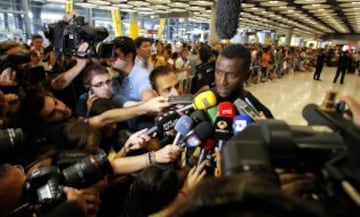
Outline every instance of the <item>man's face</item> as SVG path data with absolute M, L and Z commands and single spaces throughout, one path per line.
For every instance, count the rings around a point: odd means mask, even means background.
M 111 97 L 112 93 L 112 80 L 108 74 L 96 74 L 98 75 L 94 75 L 90 82 L 90 88 L 92 93 L 99 98 L 105 98 L 107 99 Z
M 128 61 L 124 53 L 119 48 L 115 50 L 116 58 L 111 58 L 109 61 L 108 65 L 109 65 L 114 69 L 120 71 L 124 71 L 128 65 Z
M 229 59 L 224 57 L 220 55 L 217 60 L 216 62 L 215 73 L 215 84 L 219 95 L 224 98 L 229 96 L 229 95 L 235 91 L 239 90 L 242 84 L 245 79 L 245 77 L 248 72 L 242 72 L 242 60 L 240 59 Z
M 156 79 L 156 85 L 157 91 L 160 96 L 170 97 L 171 96 L 177 96 L 181 94 L 181 92 L 179 88 L 179 82 L 177 77 L 174 73 L 170 73 L 170 74 L 159 76 Z
M 146 60 L 149 59 L 149 58 L 151 54 L 151 43 L 147 41 L 146 41 L 142 42 L 142 43 L 139 48 L 136 48 L 137 55 L 141 56 L 142 58 Z
M 181 57 L 185 59 L 188 57 L 188 51 L 185 50 L 181 52 Z
M 45 96 L 44 101 L 44 105 L 41 111 L 40 112 L 40 116 L 42 120 L 48 123 L 55 123 L 60 122 L 67 119 L 71 117 L 72 111 L 61 101 L 60 100 L 50 96 Z
M 40 50 L 38 51 L 42 50 L 43 39 L 39 38 L 35 38 L 37 39 L 32 40 L 33 47 L 37 50 Z

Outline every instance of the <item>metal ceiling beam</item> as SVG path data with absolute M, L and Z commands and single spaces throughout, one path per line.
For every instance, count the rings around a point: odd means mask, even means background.
M 354 33 L 355 32 L 352 26 L 348 21 L 346 18 L 346 15 L 343 13 L 342 8 L 341 8 L 336 0 L 327 0 L 328 2 L 336 12 L 338 15 L 344 22 L 347 27 L 351 32 L 352 33 Z

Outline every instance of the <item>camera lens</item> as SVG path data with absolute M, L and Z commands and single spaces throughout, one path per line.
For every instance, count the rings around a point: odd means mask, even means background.
M 101 152 L 101 153 L 84 159 L 80 162 L 63 170 L 62 173 L 64 177 L 66 185 L 73 187 L 79 188 L 83 188 L 88 186 L 94 184 L 104 178 L 104 176 L 108 174 L 112 174 L 112 168 L 107 158 L 105 152 Z
M 22 150 L 23 152 L 24 136 L 22 130 L 19 128 L 10 128 L 8 129 L 4 129 L 0 130 L 0 160 L 1 158 L 0 163 L 15 163 L 18 158 L 20 157 L 19 154 Z

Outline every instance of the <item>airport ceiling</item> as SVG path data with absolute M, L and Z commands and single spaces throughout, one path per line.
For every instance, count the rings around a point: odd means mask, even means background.
M 242 0 L 242 9 L 239 20 L 239 26 L 246 29 L 265 30 L 269 30 L 282 33 L 286 33 L 289 29 L 293 29 L 293 33 L 299 35 L 312 37 L 317 36 L 322 36 L 330 34 L 353 34 L 360 33 L 360 0 L 281 0 L 277 1 L 261 0 Z M 102 8 L 103 9 L 120 8 L 120 11 L 131 12 L 137 12 L 144 15 L 159 15 L 163 17 L 170 16 L 177 14 L 188 14 L 189 20 L 196 22 L 210 22 L 211 10 L 211 6 L 214 0 L 74 0 L 75 4 L 82 7 Z M 65 2 L 65 0 L 35 0 L 35 1 L 58 2 Z

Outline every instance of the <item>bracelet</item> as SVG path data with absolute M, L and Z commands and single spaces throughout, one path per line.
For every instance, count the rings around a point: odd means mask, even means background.
M 149 152 L 144 154 L 146 163 L 147 166 L 151 165 L 149 154 Z
M 149 151 L 150 160 L 151 164 L 155 164 L 156 163 L 156 159 L 155 152 L 151 151 L 150 153 Z
M 178 193 L 182 195 L 186 198 L 188 198 L 188 194 L 186 193 L 182 190 L 181 189 Z

